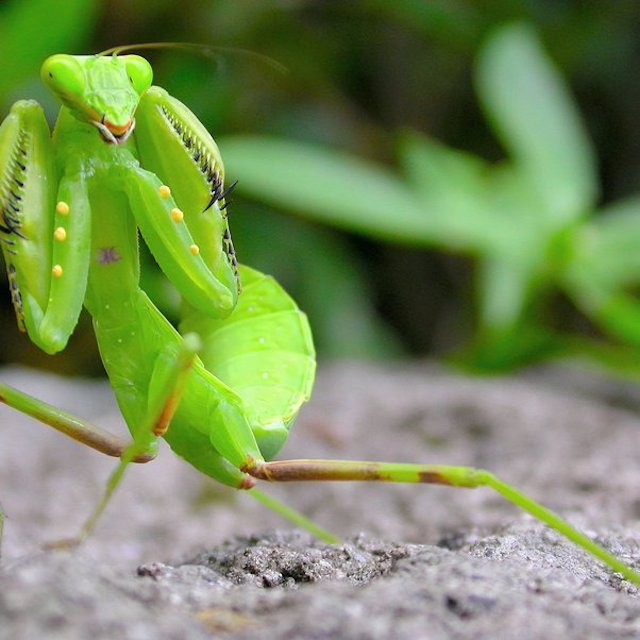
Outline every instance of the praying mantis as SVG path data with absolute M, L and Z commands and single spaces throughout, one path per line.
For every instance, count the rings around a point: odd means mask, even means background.
M 99 451 L 120 458 L 102 497 L 75 541 L 88 537 L 131 461 L 146 462 L 155 456 L 159 437 L 164 437 L 175 453 L 203 473 L 228 486 L 249 491 L 262 502 L 328 541 L 335 539 L 300 514 L 255 489 L 256 482 L 335 480 L 431 483 L 462 487 L 489 487 L 586 550 L 631 581 L 640 585 L 640 575 L 556 514 L 486 470 L 456 466 L 340 460 L 274 460 L 302 404 L 310 397 L 315 371 L 315 352 L 307 318 L 275 280 L 237 262 L 228 222 L 224 168 L 218 146 L 189 108 L 152 83 L 153 70 L 145 58 L 116 49 L 88 56 L 54 55 L 43 62 L 40 77 L 62 104 L 52 136 L 41 107 L 34 101 L 17 101 L 0 127 L 0 240 L 18 325 L 38 347 L 52 354 L 64 349 L 84 305 L 91 315 L 103 364 L 133 441 L 126 443 L 100 428 L 0 382 L 0 401 Z M 183 318 L 177 331 L 162 315 L 139 285 L 138 229 L 162 270 L 183 297 Z

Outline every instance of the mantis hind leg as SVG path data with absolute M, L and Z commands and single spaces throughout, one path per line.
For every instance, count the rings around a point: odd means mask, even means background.
M 93 512 L 84 525 L 78 537 L 70 541 L 61 541 L 63 546 L 80 543 L 90 535 L 114 492 L 121 482 L 125 471 L 130 462 L 155 453 L 157 438 L 171 434 L 170 423 L 177 409 L 187 385 L 187 380 L 201 343 L 197 334 L 190 333 L 186 335 L 177 350 L 169 349 L 159 355 L 155 363 L 148 394 L 149 398 L 147 412 L 140 429 L 135 431 L 134 440 L 122 454 L 120 463 L 109 478 L 104 493 Z M 254 488 L 248 488 L 248 493 L 260 503 L 326 542 L 334 543 L 338 541 L 336 537 L 297 511 L 276 499 Z M 218 479 L 224 482 L 231 470 L 238 474 L 238 470 L 229 465 L 229 471 L 218 470 L 224 474 Z M 234 487 L 236 476 L 229 476 L 230 484 Z M 209 452 L 208 458 L 215 457 Z
M 587 551 L 634 584 L 640 585 L 640 574 L 617 558 L 607 550 L 576 529 L 558 515 L 486 470 L 467 467 L 356 461 L 322 460 L 308 460 L 303 459 L 256 463 L 241 469 L 256 478 L 272 482 L 289 481 L 327 481 L 331 480 L 352 481 L 370 481 L 441 484 L 455 487 L 474 488 L 484 486 L 491 488 L 508 500 Z

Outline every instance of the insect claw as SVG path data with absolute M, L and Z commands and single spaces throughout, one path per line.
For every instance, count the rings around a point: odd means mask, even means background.
M 220 183 L 216 182 L 215 186 L 211 194 L 211 198 L 209 202 L 203 211 L 203 213 L 207 211 L 214 204 L 219 201 L 225 200 L 228 195 L 230 195 L 237 185 L 238 181 L 236 180 L 226 189 L 220 193 Z M 229 203 L 225 201 L 220 207 L 221 210 L 225 209 Z
M 213 206 L 218 199 L 217 194 L 213 194 L 209 202 L 205 208 L 203 209 L 203 213 L 205 212 Z
M 231 194 L 236 187 L 238 183 L 238 180 L 236 180 L 225 190 L 220 194 L 219 199 L 222 200 L 226 198 L 227 196 Z
M 6 211 L 3 211 L 2 216 L 2 220 L 4 224 L 0 225 L 0 230 L 4 233 L 10 234 L 14 234 L 21 238 L 26 240 L 26 238 L 19 230 L 20 222 L 6 213 Z

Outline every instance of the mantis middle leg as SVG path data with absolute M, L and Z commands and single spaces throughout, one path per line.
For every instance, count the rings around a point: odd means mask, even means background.
M 173 416 L 179 404 L 185 388 L 187 377 L 190 372 L 200 344 L 198 336 L 192 334 L 185 336 L 176 356 L 161 354 L 156 361 L 149 392 L 149 401 L 144 421 L 140 428 L 136 430 L 134 441 L 124 450 L 119 464 L 109 478 L 102 497 L 83 526 L 80 533 L 74 542 L 79 543 L 86 539 L 93 531 L 97 522 L 123 478 L 128 465 L 142 456 L 155 456 L 158 439 L 166 434 Z

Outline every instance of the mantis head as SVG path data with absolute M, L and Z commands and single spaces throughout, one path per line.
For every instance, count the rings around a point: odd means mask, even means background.
M 57 54 L 46 59 L 41 68 L 41 77 L 44 82 L 78 120 L 94 125 L 107 143 L 118 144 L 125 142 L 134 129 L 135 123 L 134 117 L 140 97 L 151 85 L 153 74 L 150 64 L 142 57 L 135 55 L 116 56 L 118 55 L 77 56 Z

